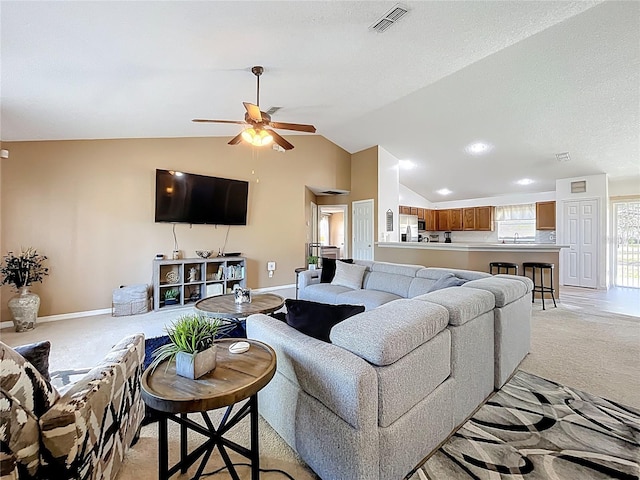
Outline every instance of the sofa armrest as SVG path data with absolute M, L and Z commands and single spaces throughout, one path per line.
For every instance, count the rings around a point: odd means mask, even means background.
M 305 392 L 319 401 L 334 413 L 355 428 L 362 428 L 366 424 L 371 425 L 377 423 L 378 407 L 378 392 L 377 377 L 373 367 L 359 357 L 342 348 L 305 335 L 294 329 L 284 322 L 263 314 L 258 314 L 247 317 L 247 336 L 267 343 L 277 352 L 277 371 L 299 387 Z M 293 407 L 283 405 L 283 408 Z
M 322 269 L 317 269 L 315 270 L 305 270 L 299 273 L 298 278 L 298 289 L 301 290 L 310 285 L 319 284 L 320 282 L 321 273 Z
M 144 404 L 141 397 L 140 382 L 144 357 L 144 335 L 136 334 L 125 338 L 112 348 L 102 361 L 71 387 L 40 419 L 43 449 L 42 455 L 52 478 L 90 478 L 93 471 L 112 472 L 114 477 L 127 450 L 140 427 L 144 414 Z

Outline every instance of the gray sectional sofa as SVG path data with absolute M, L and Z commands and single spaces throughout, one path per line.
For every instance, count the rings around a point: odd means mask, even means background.
M 329 303 L 356 303 L 366 305 L 366 311 L 342 321 L 331 329 L 331 344 L 306 336 L 280 320 L 264 315 L 252 315 L 247 320 L 247 336 L 266 342 L 276 350 L 278 361 L 277 372 L 272 381 L 260 393 L 260 413 L 322 479 L 400 480 L 444 440 L 511 374 L 528 351 L 532 285 L 524 279 L 508 276 L 493 277 L 481 272 L 429 268 L 385 263 L 355 261 L 367 267 L 362 289 L 345 289 L 329 284 L 318 284 L 312 271 L 301 274 L 300 294 L 302 298 Z M 427 292 L 440 277 L 449 273 L 468 280 L 463 286 Z

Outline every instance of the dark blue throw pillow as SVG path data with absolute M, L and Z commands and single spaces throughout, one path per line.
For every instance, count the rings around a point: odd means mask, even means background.
M 49 341 L 42 341 L 35 343 L 14 347 L 14 350 L 32 364 L 41 375 L 49 381 L 51 380 L 49 370 L 49 358 L 51 345 Z
M 323 341 L 330 343 L 329 334 L 332 327 L 342 321 L 349 317 L 365 311 L 365 307 L 361 305 L 333 305 L 302 300 L 287 299 L 285 303 L 287 311 L 286 316 L 286 320 L 287 324 L 304 334 Z
M 448 273 L 439 278 L 428 290 L 427 293 L 441 289 L 456 286 L 461 286 L 468 281 L 456 276 L 452 273 Z

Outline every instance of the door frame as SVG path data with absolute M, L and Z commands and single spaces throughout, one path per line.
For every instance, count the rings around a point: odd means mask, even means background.
M 352 241 L 351 250 L 353 256 L 355 253 L 355 232 L 354 228 L 356 224 L 356 215 L 355 213 L 356 205 L 361 204 L 371 204 L 371 215 L 370 222 L 371 226 L 370 233 L 371 243 L 369 247 L 370 251 L 370 259 L 373 260 L 375 259 L 375 251 L 374 247 L 375 237 L 375 204 L 374 199 L 365 199 L 367 200 L 352 201 L 352 228 L 351 243 Z
M 349 237 L 349 209 L 347 204 L 336 204 L 334 205 L 318 205 L 318 222 L 320 221 L 324 207 L 335 209 L 336 208 L 341 208 L 343 215 L 343 243 L 342 248 L 343 252 L 343 258 L 349 258 L 350 247 L 348 239 Z

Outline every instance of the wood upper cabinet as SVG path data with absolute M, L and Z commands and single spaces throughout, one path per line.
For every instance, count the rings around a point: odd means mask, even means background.
M 418 220 L 425 220 L 425 209 L 420 207 L 417 209 L 418 213 L 417 211 Z
M 463 209 L 460 208 L 456 209 L 449 209 L 450 225 L 450 231 L 459 231 L 463 230 Z
M 436 213 L 437 220 L 436 221 L 436 230 L 441 231 L 450 231 L 451 227 L 450 216 L 450 210 L 437 210 Z
M 469 208 L 463 208 L 463 230 L 476 230 L 475 219 L 475 210 L 474 206 Z
M 400 205 L 399 208 L 399 214 L 410 214 L 411 207 L 408 206 L 404 206 Z
M 494 206 L 487 206 L 485 207 L 475 207 L 475 230 L 484 231 L 494 231 Z
M 536 230 L 556 230 L 556 201 L 549 201 L 547 202 L 536 202 Z
M 410 207 L 410 214 L 412 215 L 416 215 L 417 217 L 418 213 L 418 208 L 416 207 Z
M 424 211 L 425 217 L 425 230 L 430 231 L 436 231 L 437 229 L 437 220 L 436 211 L 434 210 L 425 209 Z

